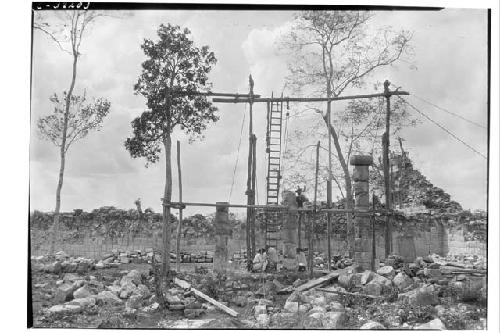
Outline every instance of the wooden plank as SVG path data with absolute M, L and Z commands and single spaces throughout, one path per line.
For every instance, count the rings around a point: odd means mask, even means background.
M 320 277 L 316 279 L 311 280 L 304 284 L 303 284 L 296 288 L 296 291 L 302 292 L 327 283 L 337 278 L 340 274 L 337 272 L 333 272 L 331 273 L 330 273 L 325 276 Z
M 339 277 L 340 273 L 338 272 L 332 272 L 324 276 L 309 281 L 303 284 L 296 288 L 294 292 L 289 296 L 288 300 L 291 300 L 295 298 L 300 293 L 316 287 L 319 287 L 326 284 L 331 281 Z
M 200 291 L 194 288 L 186 281 L 176 278 L 174 278 L 174 283 L 178 285 L 180 287 L 184 289 L 188 289 L 192 291 L 195 295 L 201 298 L 215 306 L 226 313 L 234 317 L 238 317 L 239 313 L 232 309 L 224 305 L 210 297 L 206 295 Z
M 379 299 L 383 297 L 381 297 L 371 295 L 356 293 L 349 292 L 345 291 L 341 291 L 328 289 L 322 288 L 317 288 L 316 290 L 325 292 L 329 293 L 333 293 L 341 295 L 357 296 L 366 298 L 375 299 Z

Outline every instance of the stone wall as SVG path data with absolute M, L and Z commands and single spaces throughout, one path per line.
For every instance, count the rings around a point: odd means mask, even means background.
M 72 256 L 79 256 L 98 259 L 114 249 L 125 251 L 139 250 L 144 251 L 153 248 L 161 249 L 161 215 L 153 213 L 145 214 L 142 219 L 133 211 L 105 210 L 101 209 L 90 213 L 83 213 L 77 216 L 72 213 L 63 214 L 55 250 L 62 250 Z M 443 255 L 486 255 L 485 224 L 475 224 L 473 218 L 442 216 L 432 218 L 423 216 L 399 218 L 393 229 L 393 252 L 401 255 L 409 260 L 432 253 Z M 215 237 L 211 222 L 203 217 L 197 216 L 196 221 L 184 222 L 183 235 L 181 242 L 181 250 L 190 253 L 196 253 L 215 250 Z M 52 214 L 38 213 L 30 215 L 31 255 L 45 255 L 49 248 L 48 228 L 52 220 Z M 346 255 L 347 246 L 345 239 L 345 221 L 342 216 L 337 216 L 333 223 L 331 242 L 332 254 Z M 233 221 L 234 228 L 228 242 L 228 253 L 230 254 L 246 250 L 245 229 L 243 223 Z M 327 252 L 327 242 L 325 226 L 318 222 L 313 241 L 314 251 Z M 383 216 L 376 223 L 376 256 L 384 259 Z M 257 227 L 256 234 L 256 247 L 265 247 L 264 230 Z M 176 221 L 172 219 L 172 251 L 175 251 Z M 302 247 L 307 247 L 307 236 L 303 230 L 301 235 Z M 283 244 L 279 243 L 279 250 L 283 250 Z
M 69 255 L 98 259 L 113 250 L 130 251 L 138 250 L 147 252 L 153 249 L 161 249 L 162 221 L 162 215 L 147 210 L 142 215 L 134 210 L 123 210 L 112 207 L 103 207 L 90 212 L 76 211 L 72 213 L 62 213 L 60 219 L 60 228 L 56 231 L 57 239 L 55 246 L 56 251 L 62 250 Z M 196 215 L 184 220 L 181 243 L 181 249 L 186 252 L 195 253 L 214 250 L 214 233 L 212 220 L 202 215 Z M 35 211 L 30 215 L 29 226 L 30 235 L 31 255 L 43 255 L 48 253 L 50 245 L 49 228 L 52 224 L 54 214 Z M 172 214 L 171 221 L 172 246 L 170 250 L 175 251 L 177 219 Z

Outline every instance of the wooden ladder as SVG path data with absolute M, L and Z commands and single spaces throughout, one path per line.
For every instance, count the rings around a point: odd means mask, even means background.
M 266 201 L 268 205 L 275 205 L 279 204 L 279 193 L 281 176 L 280 171 L 281 163 L 282 133 L 282 121 L 283 101 L 278 102 L 267 102 L 267 122 L 266 145 L 266 150 L 268 161 L 266 183 L 266 192 L 267 194 Z
M 279 195 L 281 176 L 281 155 L 282 143 L 283 101 L 278 102 L 267 102 L 267 121 L 266 144 L 266 151 L 268 159 L 266 183 L 266 201 L 267 205 L 279 205 Z M 278 210 L 269 210 L 265 212 L 266 234 L 266 246 L 271 246 L 278 250 L 278 243 L 281 238 L 281 227 L 282 223 L 281 212 Z

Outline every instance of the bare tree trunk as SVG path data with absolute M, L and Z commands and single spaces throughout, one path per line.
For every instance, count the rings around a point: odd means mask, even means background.
M 170 207 L 164 204 L 163 207 L 163 233 L 162 237 L 163 245 L 163 253 L 162 257 L 163 261 L 162 268 L 162 275 L 167 282 L 167 275 L 170 270 L 170 244 L 171 240 L 170 219 Z M 163 202 L 166 203 L 171 203 L 172 187 L 172 180 L 171 157 L 171 139 L 170 128 L 171 127 L 167 126 L 168 128 L 163 138 L 163 145 L 164 143 L 166 161 L 165 166 L 165 184 Z
M 49 255 L 54 253 L 57 233 L 59 229 L 60 217 L 60 204 L 61 192 L 63 184 L 64 172 L 65 168 L 66 146 L 66 142 L 68 122 L 71 102 L 71 98 L 74 88 L 76 80 L 77 68 L 78 52 L 73 48 L 73 55 L 72 78 L 71 82 L 70 87 L 67 94 L 65 104 L 65 109 L 63 130 L 60 151 L 60 166 L 58 183 L 56 191 L 56 203 L 54 217 L 54 221 L 52 226 L 51 235 Z
M 351 177 L 349 171 L 348 166 L 343 155 L 339 141 L 339 137 L 334 128 L 331 124 L 328 124 L 328 120 L 326 115 L 324 115 L 323 118 L 325 122 L 330 128 L 331 133 L 337 153 L 338 158 L 342 168 L 344 175 L 345 186 L 346 194 L 346 206 L 345 208 L 349 210 L 352 209 L 352 202 L 353 198 Z M 354 238 L 354 227 L 351 213 L 346 213 L 347 225 L 347 238 L 349 255 L 352 256 L 353 254 Z

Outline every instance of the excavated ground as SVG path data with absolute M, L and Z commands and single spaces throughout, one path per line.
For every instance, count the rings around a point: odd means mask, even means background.
M 315 288 L 293 295 L 293 291 L 309 280 L 306 272 L 283 272 L 272 274 L 250 274 L 243 271 L 233 272 L 225 276 L 216 276 L 209 271 L 212 265 L 183 264 L 178 278 L 183 279 L 208 296 L 236 311 L 240 314 L 235 318 L 189 292 L 173 284 L 165 292 L 167 300 L 176 310 L 161 309 L 154 293 L 155 286 L 150 264 L 122 264 L 116 267 L 97 269 L 90 266 L 88 271 L 72 272 L 48 272 L 40 267 L 40 263 L 32 261 L 32 298 L 34 327 L 106 328 L 280 328 L 357 329 L 361 328 L 396 329 L 486 329 L 486 307 L 485 290 L 470 287 L 474 277 L 455 275 L 447 284 L 442 276 L 438 279 L 419 277 L 410 278 L 411 272 L 405 273 L 407 267 L 397 268 L 387 267 L 376 272 L 367 271 L 359 272 L 352 267 L 336 271 L 338 275 Z M 438 274 L 430 265 L 422 262 L 426 274 Z M 314 278 L 325 276 L 325 272 L 316 272 Z M 470 293 L 465 295 L 460 289 L 460 285 Z

